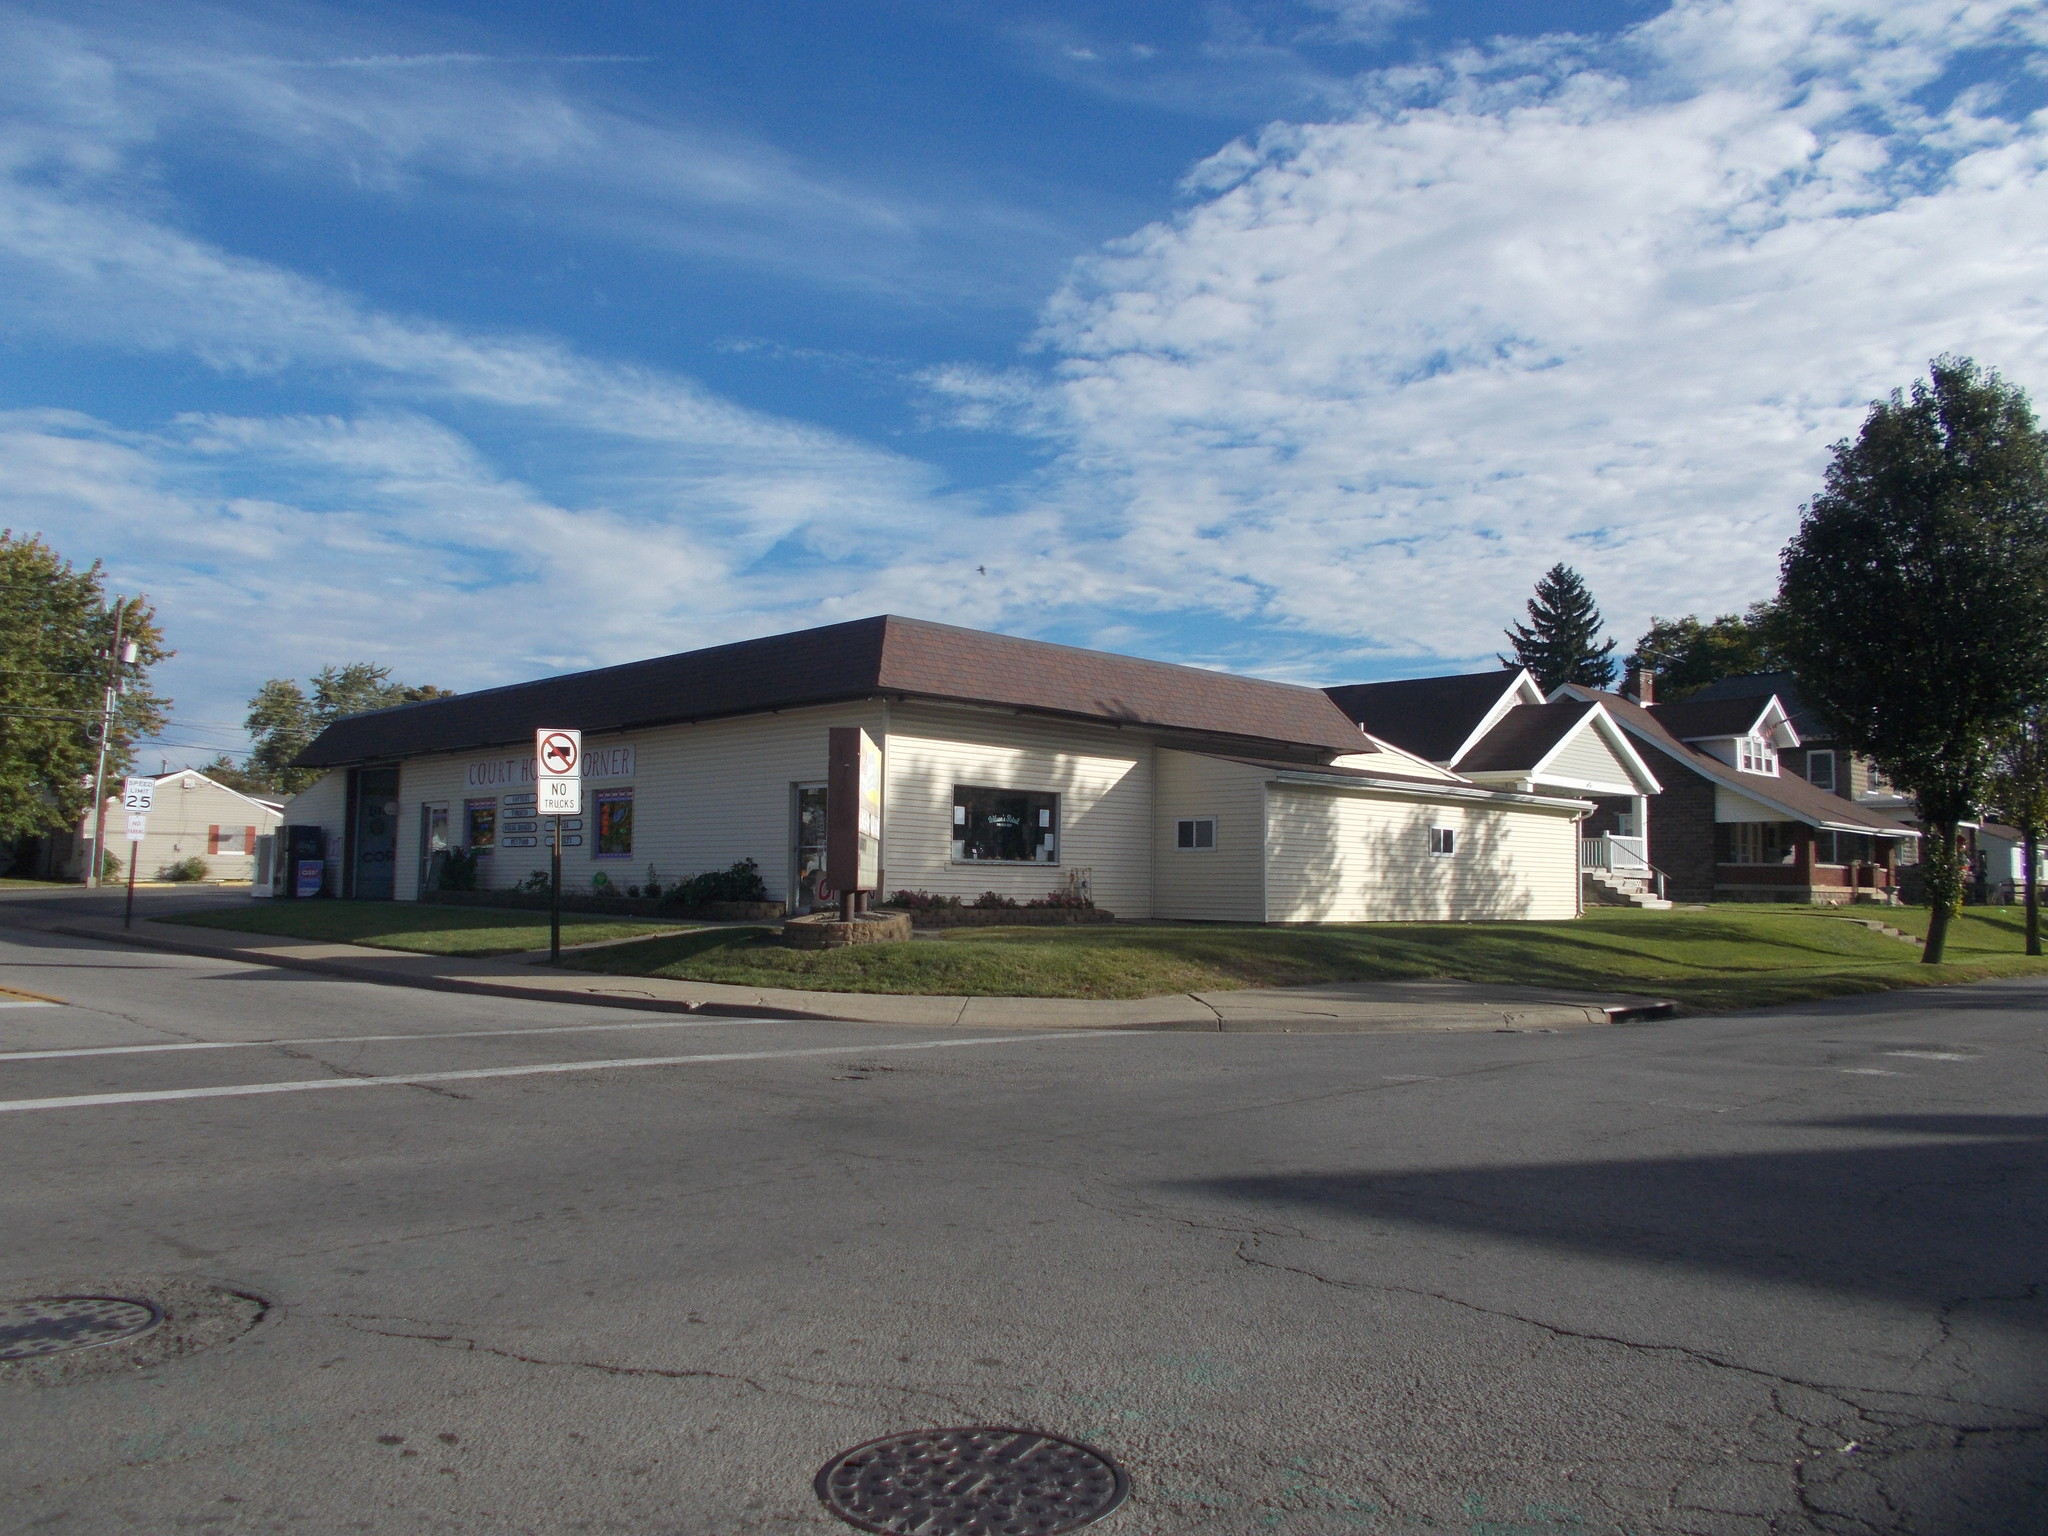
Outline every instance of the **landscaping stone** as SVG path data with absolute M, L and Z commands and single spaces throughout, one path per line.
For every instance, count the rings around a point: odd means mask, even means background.
M 860 944 L 907 942 L 911 937 L 912 924 L 907 913 L 878 912 L 856 913 L 852 921 L 842 921 L 835 913 L 812 913 L 788 920 L 781 928 L 782 942 L 789 947 L 807 949 L 831 949 Z

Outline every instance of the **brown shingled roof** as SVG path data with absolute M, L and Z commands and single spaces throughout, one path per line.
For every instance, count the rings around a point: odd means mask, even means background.
M 1508 772 L 1531 770 L 1592 712 L 1594 706 L 1590 702 L 1559 700 L 1539 705 L 1519 705 L 1509 710 L 1458 765 L 1459 773 Z
M 350 716 L 331 725 L 296 760 L 313 768 L 517 744 L 541 726 L 617 731 L 886 695 L 993 705 L 1093 722 L 1143 726 L 1221 740 L 1278 745 L 1321 755 L 1376 751 L 1328 696 L 1316 689 L 890 616 L 881 616 Z
M 1520 668 L 1477 673 L 1332 687 L 1324 690 L 1347 715 L 1379 738 L 1434 763 L 1447 763 L 1488 713 L 1515 684 Z

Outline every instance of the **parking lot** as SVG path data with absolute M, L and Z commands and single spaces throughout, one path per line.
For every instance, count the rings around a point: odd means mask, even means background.
M 1133 1495 L 1103 1532 L 2026 1531 L 2043 1529 L 2044 988 L 2011 984 L 1575 1033 L 1333 1036 L 1008 1032 L 736 1020 L 452 996 L 0 930 L 0 1132 L 7 1297 L 162 1288 L 189 1311 L 190 1339 L 155 1358 L 115 1344 L 0 1381 L 0 1430 L 10 1451 L 8 1530 L 730 1533 L 845 1530 L 819 1508 L 810 1479 L 835 1451 L 892 1430 L 946 1424 L 1024 1425 L 1096 1444 L 1128 1469 Z

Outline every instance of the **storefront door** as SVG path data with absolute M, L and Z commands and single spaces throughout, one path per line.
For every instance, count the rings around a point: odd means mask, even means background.
M 420 890 L 425 891 L 437 888 L 446 853 L 450 845 L 450 806 L 448 802 L 422 803 L 420 837 Z
M 352 829 L 353 880 L 352 893 L 357 900 L 390 900 L 395 894 L 395 860 L 398 807 L 399 769 L 393 768 L 363 769 L 358 772 L 354 825 Z
M 793 800 L 793 822 L 794 826 L 790 910 L 793 914 L 811 911 L 828 902 L 821 890 L 825 883 L 827 851 L 827 787 L 822 784 L 795 785 Z

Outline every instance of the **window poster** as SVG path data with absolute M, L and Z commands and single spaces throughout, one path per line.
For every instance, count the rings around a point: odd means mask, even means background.
M 629 789 L 600 791 L 595 797 L 596 837 L 594 856 L 600 858 L 626 858 L 632 854 L 633 808 L 633 792 Z

